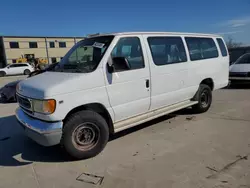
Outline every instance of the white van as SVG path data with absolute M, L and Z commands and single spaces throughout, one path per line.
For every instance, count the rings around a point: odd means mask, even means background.
M 154 32 L 132 32 L 130 33 L 118 33 L 92 36 L 79 42 L 68 52 L 55 69 L 25 80 L 19 83 L 17 87 L 17 98 L 20 106 L 16 111 L 16 116 L 28 136 L 39 144 L 46 146 L 61 144 L 70 155 L 78 159 L 93 157 L 103 150 L 109 139 L 109 135 L 175 111 L 192 106 L 194 111 L 200 113 L 208 110 L 212 101 L 212 91 L 228 85 L 229 63 L 228 51 L 222 38 L 218 35 L 200 34 Z

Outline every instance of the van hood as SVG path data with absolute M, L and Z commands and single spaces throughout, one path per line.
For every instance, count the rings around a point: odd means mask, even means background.
M 99 76 L 104 76 L 103 75 L 100 70 L 98 70 L 98 69 L 91 73 L 79 73 L 57 72 L 46 72 L 26 79 L 20 82 L 17 87 L 17 93 L 24 96 L 31 98 L 39 99 L 43 99 L 53 97 L 53 96 L 77 91 L 84 90 L 100 86 L 105 83 L 100 83 L 100 81 L 96 80 L 101 77 Z M 96 73 L 100 75 L 97 77 Z M 103 78 L 101 80 L 104 82 Z
M 231 71 L 229 72 L 250 72 L 250 64 L 234 64 L 232 65 L 231 65 L 229 70 Z

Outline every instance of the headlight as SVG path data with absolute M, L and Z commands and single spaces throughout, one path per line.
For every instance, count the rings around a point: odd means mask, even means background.
M 55 111 L 56 107 L 56 101 L 52 99 L 48 100 L 32 100 L 32 103 L 34 112 L 36 112 L 46 114 L 51 114 Z

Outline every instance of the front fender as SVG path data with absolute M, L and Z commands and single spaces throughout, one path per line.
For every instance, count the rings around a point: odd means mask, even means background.
M 55 98 L 57 102 L 56 110 L 53 114 L 48 116 L 40 114 L 34 114 L 37 118 L 49 121 L 62 121 L 71 110 L 80 106 L 94 103 L 98 103 L 102 105 L 106 108 L 110 115 L 112 120 L 114 120 L 114 114 L 109 102 L 107 92 L 105 86 L 101 87 L 100 87 L 92 89 L 75 92 L 59 95 L 58 94 Z

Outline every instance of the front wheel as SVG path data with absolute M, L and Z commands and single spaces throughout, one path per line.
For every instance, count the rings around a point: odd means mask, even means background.
M 209 86 L 204 84 L 201 84 L 194 98 L 194 101 L 198 101 L 198 104 L 194 105 L 192 108 L 195 113 L 202 113 L 208 111 L 209 107 L 210 108 L 212 101 L 212 92 Z
M 65 123 L 63 130 L 63 136 L 62 134 L 61 144 L 67 153 L 71 156 L 76 159 L 85 159 L 93 157 L 100 153 L 103 150 L 107 143 L 109 138 L 109 131 L 108 126 L 105 120 L 102 116 L 95 112 L 85 110 L 87 111 L 81 111 L 71 115 Z

